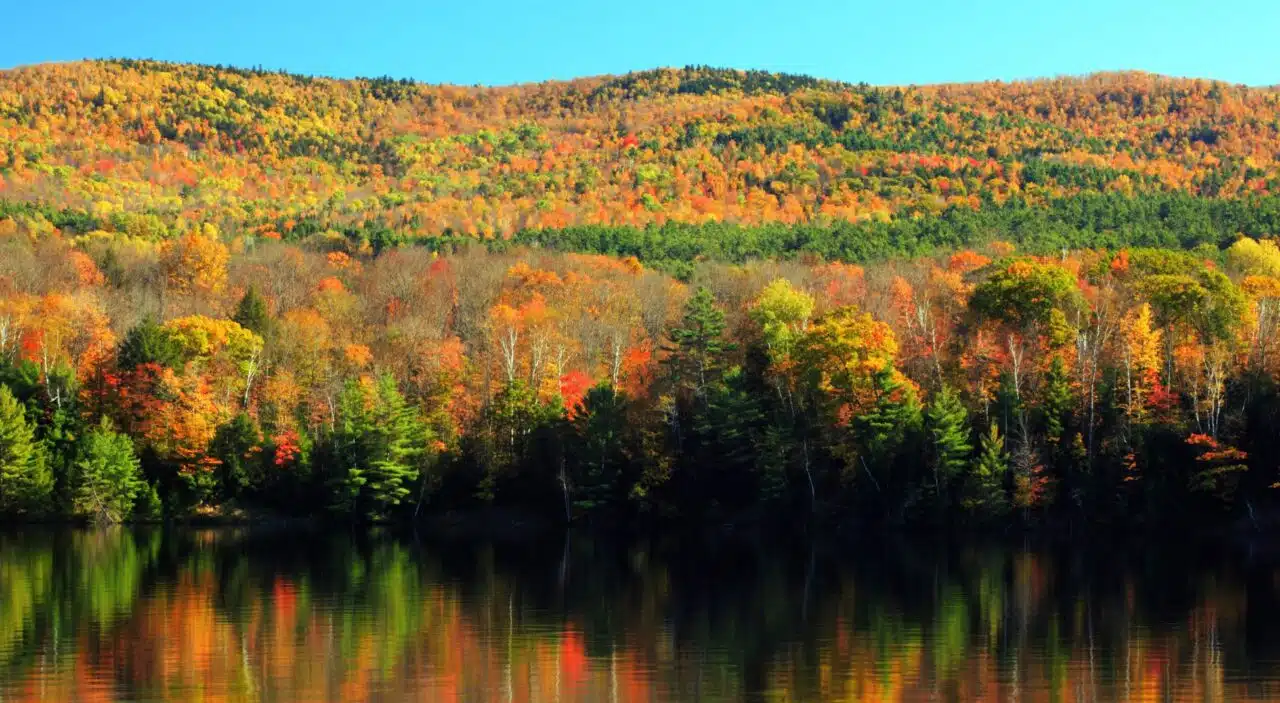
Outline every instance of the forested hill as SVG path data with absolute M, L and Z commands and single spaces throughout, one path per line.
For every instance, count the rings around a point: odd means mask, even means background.
M 335 80 L 253 70 L 121 60 L 33 66 L 0 72 L 0 218 L 77 235 L 103 229 L 155 240 L 209 224 L 227 237 L 339 238 L 375 248 L 413 238 L 516 237 L 572 248 L 661 259 L 701 254 L 735 259 L 809 249 L 833 258 L 866 259 L 1005 238 L 1031 249 L 1063 246 L 1228 244 L 1240 233 L 1258 236 L 1280 230 L 1280 91 L 1132 73 L 1025 82 L 882 88 L 787 75 L 702 68 L 663 69 L 620 76 L 497 88 L 439 86 L 387 79 Z M 642 227 L 665 224 L 681 237 L 643 237 Z

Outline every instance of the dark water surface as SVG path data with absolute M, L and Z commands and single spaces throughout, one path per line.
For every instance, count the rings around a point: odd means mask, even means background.
M 947 546 L 895 541 L 857 548 L 769 547 L 747 544 L 608 544 L 579 537 L 536 546 L 428 545 L 409 538 L 311 532 L 11 529 L 0 533 L 0 701 L 823 701 L 1112 701 L 1280 701 L 1280 570 L 1274 561 L 1231 550 Z

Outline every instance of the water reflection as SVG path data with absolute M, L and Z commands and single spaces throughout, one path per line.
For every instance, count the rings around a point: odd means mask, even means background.
M 852 553 L 723 544 L 703 548 L 633 545 L 623 548 L 578 538 L 544 547 L 427 546 L 405 539 L 291 532 L 217 531 L 25 531 L 0 534 L 0 701 L 298 701 L 999 700 L 1055 701 L 1280 700 L 1280 628 L 1276 628 L 1280 572 L 1266 563 L 1218 556 L 1202 559 L 1180 551 L 1040 550 L 1001 547 L 946 549 L 897 544 Z

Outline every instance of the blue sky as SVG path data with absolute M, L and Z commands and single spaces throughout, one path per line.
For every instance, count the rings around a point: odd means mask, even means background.
M 691 64 L 787 71 L 856 82 L 908 84 L 1080 74 L 1100 70 L 1134 69 L 1260 85 L 1280 84 L 1280 1 L 1240 0 L 1214 3 L 1195 0 L 1080 0 L 1047 3 L 1037 0 L 794 2 L 739 0 L 560 1 L 412 0 L 309 1 L 235 0 L 187 4 L 168 1 L 16 0 L 2 12 L 8 26 L 0 43 L 0 67 L 84 58 L 129 57 L 253 66 L 330 76 L 382 75 L 461 84 L 507 84 Z

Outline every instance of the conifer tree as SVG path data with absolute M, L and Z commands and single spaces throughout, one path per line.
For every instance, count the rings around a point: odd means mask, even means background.
M 0 385 L 0 516 L 11 517 L 38 514 L 47 508 L 52 491 L 53 480 L 44 448 L 35 438 L 33 426 L 27 422 L 24 408 L 6 385 Z
M 726 354 L 734 349 L 734 345 L 723 338 L 726 327 L 724 312 L 715 305 L 714 297 L 708 288 L 700 287 L 686 303 L 681 323 L 667 332 L 672 344 L 667 362 L 673 381 L 678 389 L 688 389 L 695 397 L 705 398 L 707 386 L 717 379 Z
M 136 500 L 148 488 L 142 478 L 139 461 L 135 454 L 133 444 L 128 436 L 115 431 L 109 420 L 104 417 L 98 426 L 83 437 L 71 469 L 70 483 L 72 512 L 77 516 L 99 523 L 117 523 L 128 519 L 133 512 Z
M 963 506 L 971 513 L 981 518 L 997 517 L 1005 513 L 1009 505 L 1003 484 L 1009 468 L 1008 457 L 1004 447 L 1004 437 L 1000 434 L 998 425 L 993 422 L 989 430 L 982 438 L 980 451 L 966 485 Z
M 375 380 L 361 379 L 348 382 L 339 399 L 339 420 L 330 440 L 329 459 L 335 466 L 329 481 L 334 498 L 333 507 L 336 511 L 354 517 L 378 521 L 389 519 L 411 494 L 413 482 L 420 477 L 420 459 L 426 453 L 427 433 L 416 412 L 406 401 L 390 375 L 383 375 Z
M 263 337 L 267 336 L 271 324 L 266 302 L 253 286 L 249 286 L 239 303 L 232 319 L 243 327 Z
M 968 466 L 973 448 L 969 440 L 968 412 L 952 388 L 944 384 L 932 400 L 925 415 L 930 441 L 930 460 L 933 473 L 933 497 L 939 508 L 945 509 L 950 498 L 952 488 Z
M 219 474 L 220 488 L 224 499 L 238 498 L 253 485 L 261 489 L 261 472 L 258 465 L 263 438 L 261 432 L 254 421 L 247 413 L 241 412 L 229 422 L 219 427 L 210 446 L 210 454 L 219 460 Z
M 605 383 L 591 389 L 570 422 L 575 435 L 570 451 L 573 464 L 572 478 L 573 488 L 572 506 L 578 512 L 589 515 L 615 508 L 623 494 L 620 489 L 628 459 L 626 452 L 626 436 L 628 432 L 626 409 L 627 401 L 625 394 L 615 391 Z

